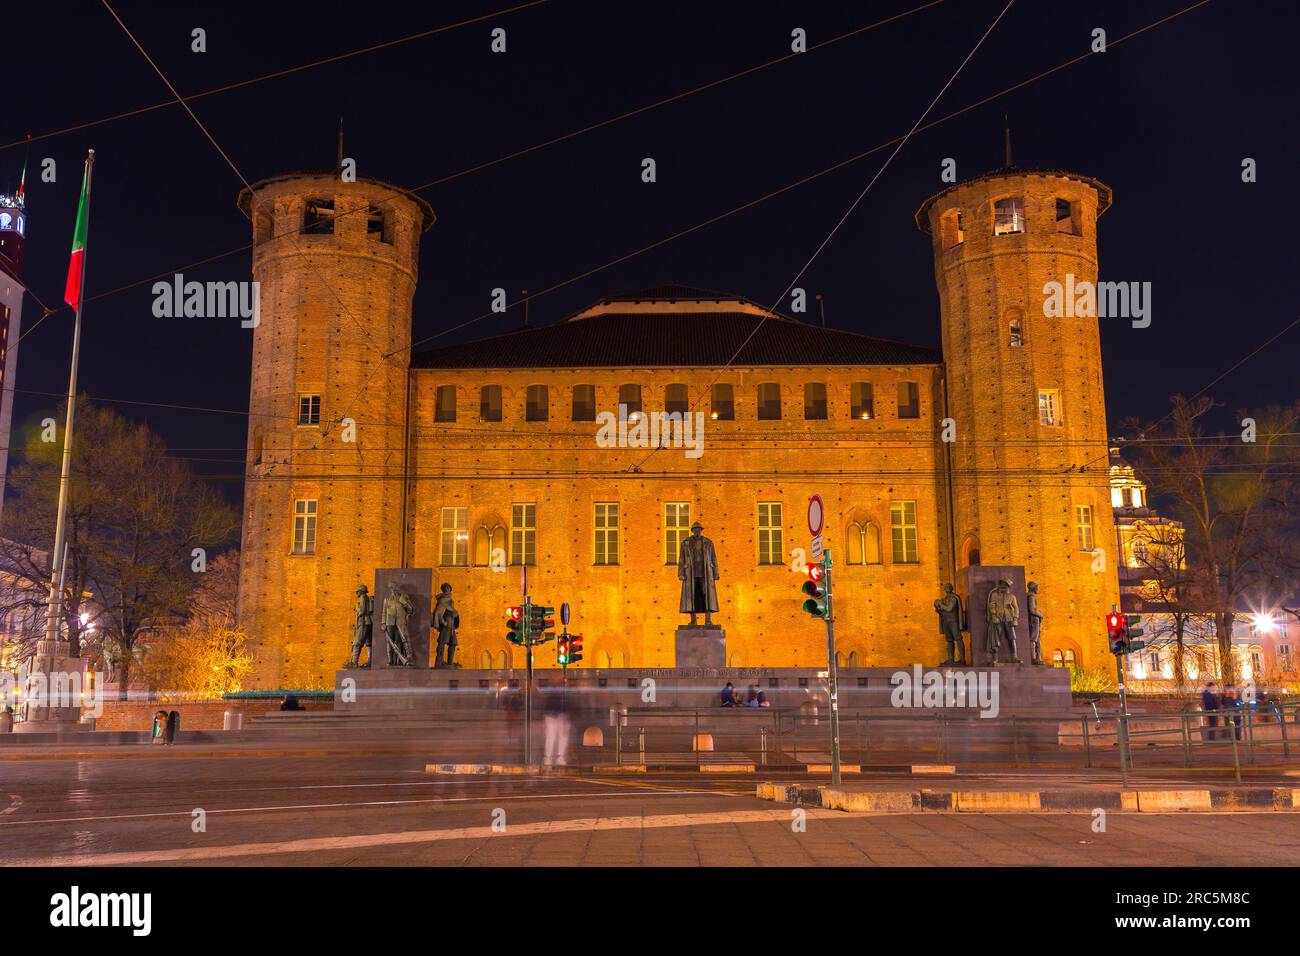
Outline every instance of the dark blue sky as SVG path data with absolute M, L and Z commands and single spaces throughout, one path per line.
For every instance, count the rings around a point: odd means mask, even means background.
M 1088 51 L 1093 28 L 1105 28 L 1112 49 L 914 136 L 801 281 L 809 293 L 824 292 L 832 326 L 937 346 L 938 319 L 929 241 L 912 224 L 914 209 L 938 188 L 941 159 L 955 157 L 961 177 L 1002 165 L 1002 113 L 1010 114 L 1018 164 L 1067 168 L 1102 179 L 1115 190 L 1115 205 L 1099 224 L 1102 278 L 1153 283 L 1153 325 L 1140 331 L 1119 320 L 1102 324 L 1111 430 L 1127 415 L 1159 417 L 1173 392 L 1193 393 L 1297 317 L 1296 156 L 1297 4 L 1215 0 L 1119 45 L 1115 40 L 1195 2 L 1017 2 L 1005 18 L 930 115 L 940 117 Z M 440 218 L 423 243 L 414 325 L 417 340 L 485 313 L 491 288 L 540 290 L 907 132 L 1005 2 L 950 0 L 904 19 L 566 142 L 423 191 Z M 197 101 L 192 106 L 247 179 L 333 164 L 339 115 L 360 174 L 414 187 L 788 53 L 792 27 L 805 28 L 811 45 L 921 3 L 591 3 L 553 0 L 527 10 Z M 184 112 L 175 106 L 35 142 L 31 160 L 57 159 L 58 182 L 44 185 L 29 174 L 27 279 L 50 305 L 60 302 L 84 150 L 97 149 L 87 285 L 90 296 L 247 244 L 250 229 L 234 203 L 241 183 Z M 185 95 L 509 7 L 512 3 L 230 2 L 192 6 L 119 1 L 114 8 Z M 608 293 L 674 281 L 773 301 L 890 153 L 889 149 L 532 303 L 533 323 L 555 321 Z M 88 1 L 22 5 L 6 12 L 8 94 L 0 121 L 0 144 L 168 99 L 168 92 L 101 4 Z M 81 378 L 84 391 L 103 398 L 238 410 L 246 408 L 251 335 L 230 320 L 155 319 L 147 283 L 88 304 Z M 120 410 L 149 420 L 172 445 L 212 475 L 241 476 L 246 421 L 242 416 L 123 404 Z M 1213 390 L 1230 407 L 1294 400 L 1297 329 Z M 63 310 L 22 342 L 17 389 L 59 393 L 66 385 L 72 316 Z M 250 254 L 243 252 L 185 272 L 188 279 L 248 279 Z M 519 323 L 517 312 L 471 326 L 443 343 L 502 331 Z M 19 391 L 17 420 L 41 417 L 57 400 Z M 0 149 L 0 185 L 16 179 L 24 147 Z M 491 27 L 507 29 L 508 53 L 489 52 Z M 1242 157 L 1257 159 L 1259 182 L 1241 183 Z M 206 28 L 208 53 L 190 52 L 190 30 Z M 656 158 L 658 183 L 641 183 L 640 161 Z M 27 326 L 41 314 L 29 300 Z

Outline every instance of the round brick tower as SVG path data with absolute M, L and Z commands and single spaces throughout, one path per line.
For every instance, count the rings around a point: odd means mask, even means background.
M 1108 485 L 1108 445 L 1097 318 L 1046 317 L 1046 284 L 1097 282 L 1096 221 L 1111 203 L 1111 189 L 1094 179 L 1069 172 L 1008 167 L 955 185 L 928 199 L 915 214 L 918 227 L 932 236 L 946 378 L 947 412 L 957 429 L 950 456 L 955 564 L 1024 565 L 1028 579 L 1039 582 L 1045 657 L 1053 648 L 1074 649 L 1076 661 L 1091 668 L 1105 665 L 1106 643 L 1102 617 L 1118 599 L 1114 524 Z M 1104 549 L 1104 571 L 1092 552 Z M 1022 608 L 1021 642 L 1028 637 Z
M 417 282 L 419 240 L 436 218 L 426 202 L 405 190 L 372 180 L 344 182 L 334 174 L 298 174 L 264 180 L 241 192 L 237 202 L 253 224 L 253 277 L 260 287 L 260 320 L 254 331 L 239 603 L 240 622 L 251 641 L 256 666 L 249 683 L 258 688 L 329 687 L 350 646 L 356 586 L 373 587 L 376 567 L 401 566 L 404 456 L 412 301 Z

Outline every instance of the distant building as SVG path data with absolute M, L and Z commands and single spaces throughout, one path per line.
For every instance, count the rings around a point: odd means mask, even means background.
M 22 279 L 27 223 L 24 191 L 21 186 L 15 195 L 0 194 L 0 509 L 3 508 L 13 410 L 13 385 L 16 372 L 17 350 L 25 288 Z

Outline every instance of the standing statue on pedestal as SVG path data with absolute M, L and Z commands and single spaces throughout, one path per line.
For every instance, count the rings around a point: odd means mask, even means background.
M 953 665 L 965 665 L 965 649 L 962 634 L 965 625 L 963 605 L 952 584 L 944 584 L 945 594 L 933 603 L 939 618 L 939 628 L 947 643 L 947 660 L 940 666 Z
M 987 601 L 988 647 L 992 665 L 997 666 L 1000 646 L 1005 639 L 1011 655 L 1010 663 L 1019 664 L 1021 662 L 1017 654 L 1015 628 L 1019 618 L 1019 607 L 1014 595 L 1010 591 L 1010 582 L 1003 578 L 989 593 Z
M 711 614 L 719 610 L 716 585 L 719 575 L 716 555 L 712 541 L 702 536 L 703 526 L 697 521 L 691 526 L 691 535 L 683 540 L 679 549 L 678 572 L 681 588 L 679 612 L 690 614 L 689 626 L 696 626 L 696 615 L 702 612 L 705 616 L 705 627 L 712 627 Z
M 1036 582 L 1030 581 L 1027 586 L 1027 609 L 1031 658 L 1031 663 L 1043 667 L 1040 638 L 1043 616 L 1038 607 L 1038 587 Z
M 359 659 L 363 647 L 369 648 L 369 655 L 365 667 L 369 668 L 373 658 L 372 635 L 373 607 L 373 598 L 369 595 L 367 586 L 361 584 L 356 591 L 357 598 L 355 612 L 354 636 L 350 659 L 345 663 L 344 668 L 356 668 L 361 667 Z
M 460 617 L 454 606 L 452 598 L 452 585 L 443 582 L 433 613 L 432 624 L 437 633 L 436 655 L 434 665 L 435 669 L 446 667 L 449 668 L 461 666 L 452 662 L 457 645 L 457 630 L 460 625 Z M 446 647 L 445 664 L 443 652 Z
M 411 666 L 411 653 L 408 637 L 407 622 L 414 609 L 409 597 L 401 591 L 397 583 L 390 583 L 389 594 L 384 598 L 382 621 L 386 637 L 389 666 Z

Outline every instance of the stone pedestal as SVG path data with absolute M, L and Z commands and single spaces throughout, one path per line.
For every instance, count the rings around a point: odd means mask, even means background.
M 1010 582 L 1010 593 L 1014 596 L 1019 608 L 1019 623 L 1015 626 L 1016 652 L 1022 661 L 1021 665 L 1010 664 L 1011 651 L 1004 643 L 999 652 L 999 668 L 1022 666 L 1030 668 L 1031 652 L 1029 634 L 1028 606 L 1025 571 L 1023 566 L 993 566 L 977 565 L 964 568 L 959 572 L 957 587 L 966 609 L 969 631 L 970 657 L 973 666 L 982 667 L 989 664 L 991 657 L 988 641 L 987 598 L 990 591 L 995 588 L 999 580 L 1004 578 Z
M 685 625 L 678 628 L 675 633 L 675 667 L 680 668 L 726 668 L 726 650 L 725 631 L 717 626 L 693 626 Z
M 19 708 L 20 714 L 24 719 L 14 723 L 15 733 L 62 733 L 93 729 L 93 724 L 88 727 L 81 723 L 83 698 L 82 669 L 81 659 L 70 655 L 67 641 L 48 642 L 43 640 L 38 643 L 30 666 L 21 677 L 23 695 Z
M 375 581 L 371 660 L 371 669 L 407 669 L 388 663 L 388 644 L 383 622 L 383 603 L 389 592 L 389 585 L 395 583 L 407 596 L 414 609 L 406 623 L 408 640 L 411 651 L 411 669 L 426 669 L 430 668 L 430 634 L 433 596 L 432 568 L 417 569 L 377 569 Z

